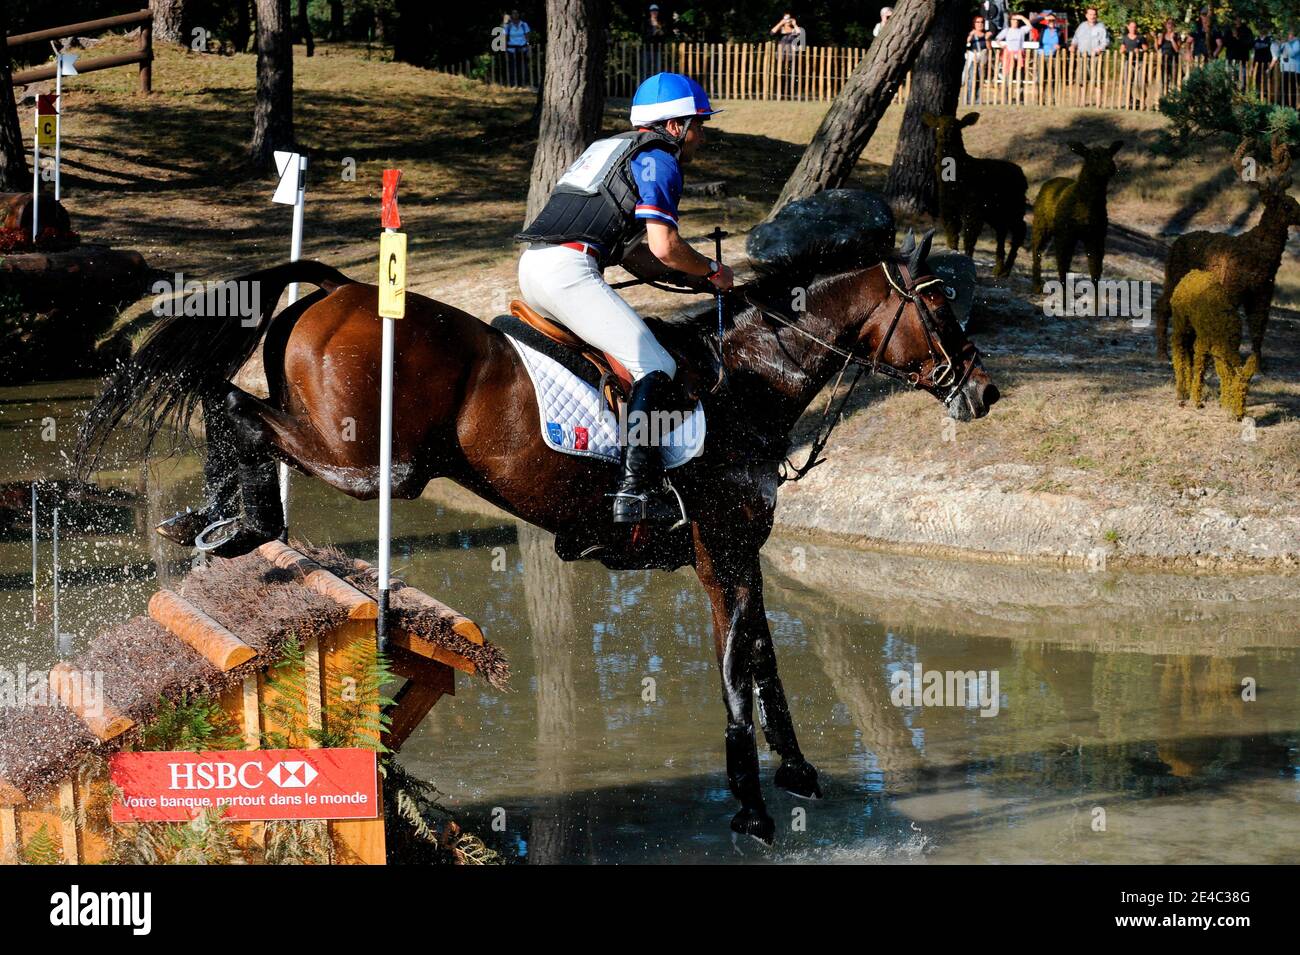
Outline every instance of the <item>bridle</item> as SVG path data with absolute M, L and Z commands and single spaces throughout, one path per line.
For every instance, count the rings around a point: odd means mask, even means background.
M 747 301 L 765 315 L 844 359 L 804 465 L 797 466 L 787 457 L 782 464 L 780 478 L 782 482 L 799 480 L 826 458 L 818 458 L 864 372 L 881 375 L 935 394 L 947 408 L 961 394 L 981 355 L 976 347 L 970 360 L 958 374 L 944 344 L 938 320 L 921 293 L 926 289 L 942 283 L 942 279 L 932 276 L 913 279 L 907 266 L 882 261 L 879 266 L 899 301 L 885 332 L 870 358 L 864 358 L 854 349 L 844 349 L 809 332 L 779 310 L 746 294 Z M 924 376 L 919 372 L 907 372 L 882 360 L 890 341 L 909 305 L 913 308 L 925 335 L 931 368 Z M 833 414 L 834 397 L 850 364 L 856 366 L 856 373 Z M 874 306 L 864 322 L 864 327 L 875 311 L 886 303 L 886 299 Z M 945 285 L 945 294 L 950 298 L 955 296 Z M 897 278 L 891 269 L 897 269 Z

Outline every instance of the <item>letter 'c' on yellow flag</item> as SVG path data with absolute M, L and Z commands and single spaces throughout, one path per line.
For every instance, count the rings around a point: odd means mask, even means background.
M 383 232 L 381 236 L 380 248 L 379 287 L 379 313 L 380 317 L 399 319 L 405 315 L 406 265 L 406 234 L 398 232 Z

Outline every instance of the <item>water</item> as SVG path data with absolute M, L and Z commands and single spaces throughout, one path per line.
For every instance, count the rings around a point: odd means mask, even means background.
M 459 510 L 441 499 L 394 503 L 395 568 L 405 579 L 472 616 L 512 661 L 514 691 L 502 694 L 464 675 L 406 744 L 400 757 L 410 770 L 436 783 L 459 820 L 509 858 L 534 862 L 728 861 L 1033 862 L 1297 862 L 1300 843 L 1300 602 L 1294 578 L 1212 578 L 1130 573 L 1091 573 L 942 562 L 774 540 L 765 551 L 767 605 L 783 677 L 805 753 L 820 770 L 826 799 L 807 803 L 771 789 L 775 761 L 764 751 L 761 764 L 778 840 L 772 850 L 731 839 L 723 746 L 724 717 L 705 599 L 692 573 L 611 572 L 592 564 L 560 564 L 547 536 L 475 504 Z M 144 609 L 157 559 L 164 578 L 183 572 L 183 556 L 149 539 L 147 526 L 198 495 L 198 463 L 188 455 L 157 465 L 147 487 L 124 455 L 102 478 L 139 495 L 137 508 L 91 507 L 100 529 L 62 539 L 61 628 L 76 650 L 98 629 Z M 88 382 L 0 391 L 0 445 L 5 483 L 58 474 Z M 0 665 L 44 666 L 57 657 L 49 617 L 49 540 L 41 540 L 41 600 L 33 625 L 26 518 L 0 536 Z M 375 509 L 295 475 L 292 514 L 295 535 L 373 560 Z M 919 662 L 925 670 L 998 671 L 998 714 L 984 718 L 976 706 L 895 707 L 890 676 Z M 40 419 L 55 418 L 57 441 L 40 441 Z M 1242 680 L 1254 680 L 1257 700 L 1244 701 Z

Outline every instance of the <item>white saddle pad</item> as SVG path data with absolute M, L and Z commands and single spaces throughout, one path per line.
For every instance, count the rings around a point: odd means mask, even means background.
M 565 454 L 598 458 L 616 462 L 620 459 L 620 421 L 609 409 L 602 395 L 592 386 L 546 355 L 507 335 L 518 353 L 535 387 L 542 437 L 551 448 Z M 699 454 L 704 444 L 706 427 L 703 406 L 697 402 L 696 408 L 679 419 L 666 413 L 661 421 L 649 423 L 650 437 L 661 449 L 665 467 L 671 469 L 684 464 Z M 623 426 L 635 433 L 639 422 L 631 421 Z

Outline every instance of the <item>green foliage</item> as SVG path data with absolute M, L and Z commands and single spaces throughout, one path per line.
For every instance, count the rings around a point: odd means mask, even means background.
M 145 823 L 114 828 L 115 838 L 109 848 L 108 861 L 113 864 L 155 865 L 225 865 L 243 861 L 230 824 L 224 819 L 225 807 L 207 809 L 188 823 Z
M 195 752 L 243 748 L 243 741 L 238 727 L 214 698 L 183 693 L 178 700 L 172 701 L 165 698 L 160 701 L 150 722 L 142 729 L 138 745 L 140 749 L 147 751 L 191 751 Z
M 353 643 L 344 655 L 340 675 L 344 682 L 336 697 L 326 701 L 322 708 L 322 728 L 300 731 L 262 731 L 263 748 L 297 748 L 312 743 L 321 747 L 338 748 L 359 747 L 387 753 L 379 740 L 392 721 L 384 710 L 394 702 L 382 693 L 382 688 L 394 680 L 385 656 L 371 653 L 362 643 Z M 281 726 L 298 727 L 307 724 L 305 654 L 301 645 L 291 641 L 285 647 L 279 660 L 267 672 L 267 684 L 273 693 L 266 695 L 270 702 L 263 702 L 264 726 L 273 723 Z
M 266 823 L 265 862 L 272 865 L 329 865 L 334 863 L 334 850 L 327 823 L 323 820 L 280 820 Z
M 59 846 L 48 832 L 46 825 L 42 824 L 22 848 L 22 856 L 24 863 L 31 865 L 58 865 L 64 862 Z
M 412 776 L 395 759 L 389 758 L 383 761 L 385 816 L 389 821 L 388 840 L 389 863 L 398 864 L 465 864 L 478 865 L 501 864 L 501 857 L 473 834 L 463 832 L 437 798 L 441 794 L 432 784 Z
M 1217 60 L 1191 71 L 1181 88 L 1162 97 L 1158 109 L 1169 121 L 1172 128 L 1164 132 L 1157 149 L 1175 155 L 1184 155 L 1199 141 L 1224 134 L 1235 141 L 1250 139 L 1255 149 L 1266 151 L 1275 135 L 1295 151 L 1300 151 L 1300 119 L 1294 109 L 1261 101 L 1253 94 L 1247 94 L 1238 89 L 1235 78 L 1226 61 Z

